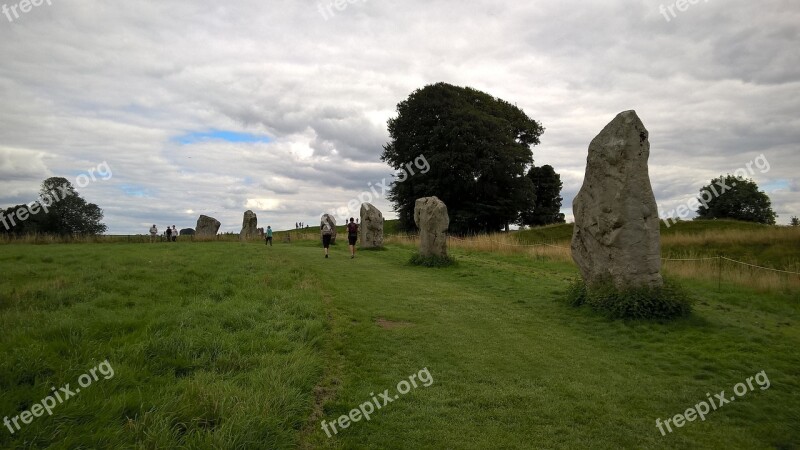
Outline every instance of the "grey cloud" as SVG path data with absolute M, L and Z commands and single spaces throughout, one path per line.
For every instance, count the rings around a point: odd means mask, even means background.
M 378 159 L 387 138 L 386 121 L 413 90 L 438 81 L 476 87 L 518 105 L 548 129 L 533 153 L 537 164 L 552 164 L 562 175 L 566 210 L 581 184 L 588 143 L 620 110 L 636 108 L 652 135 L 651 175 L 659 206 L 677 205 L 713 176 L 738 168 L 762 152 L 769 157 L 773 169 L 756 177 L 760 184 L 793 179 L 791 191 L 771 194 L 782 221 L 800 213 L 796 198 L 800 134 L 796 91 L 800 80 L 797 42 L 800 7 L 792 0 L 700 2 L 667 23 L 657 12 L 662 0 L 639 3 L 558 1 L 506 4 L 489 1 L 370 1 L 353 3 L 327 21 L 320 15 L 315 2 L 245 0 L 233 3 L 194 1 L 102 3 L 77 0 L 34 10 L 17 23 L 0 24 L 0 102 L 0 206 L 26 202 L 46 176 L 69 176 L 106 160 L 115 172 L 112 180 L 87 186 L 80 194 L 104 208 L 111 233 L 144 232 L 151 222 L 193 226 L 199 213 L 212 212 L 228 231 L 238 231 L 247 200 L 268 199 L 273 209 L 256 212 L 278 230 L 300 220 L 313 224 L 322 212 L 341 207 L 372 183 L 391 176 L 392 170 Z M 213 129 L 243 131 L 272 137 L 270 144 L 207 143 L 181 146 L 172 138 Z M 126 195 L 124 187 L 145 191 L 145 196 Z M 387 217 L 392 217 L 388 203 L 378 199 Z M 3 149 L 15 149 L 14 157 L 4 156 Z

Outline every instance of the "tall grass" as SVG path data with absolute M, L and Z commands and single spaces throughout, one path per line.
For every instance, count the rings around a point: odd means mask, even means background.
M 549 244 L 520 244 L 516 236 L 511 234 L 498 233 L 487 235 L 476 235 L 464 238 L 452 236 L 448 237 L 448 247 L 475 252 L 492 252 L 517 255 L 526 255 L 536 259 L 547 258 L 562 261 L 571 261 L 569 243 Z M 411 245 L 418 245 L 418 237 L 414 235 L 393 235 L 385 239 L 387 243 L 393 243 Z
M 662 255 L 665 259 L 661 268 L 665 274 L 691 280 L 718 281 L 749 287 L 762 292 L 800 291 L 800 275 L 786 274 L 751 267 L 715 258 L 721 254 L 748 263 L 786 271 L 800 272 L 800 254 L 795 250 L 800 240 L 800 227 L 765 227 L 758 230 L 731 229 L 718 231 L 708 230 L 698 233 L 673 233 L 662 237 Z M 449 247 L 470 252 L 487 252 L 511 255 L 525 255 L 535 259 L 548 259 L 565 262 L 572 262 L 569 240 L 559 240 L 548 242 L 528 242 L 528 236 L 517 233 L 495 233 L 460 238 L 451 236 L 449 240 Z M 418 245 L 418 237 L 414 235 L 395 235 L 387 238 L 387 242 L 414 246 Z M 761 254 L 779 255 L 778 262 L 788 261 L 788 264 L 775 264 L 776 260 L 764 262 L 753 257 L 750 248 L 759 249 Z
M 662 264 L 662 271 L 667 274 L 689 279 L 724 282 L 749 287 L 762 292 L 774 292 L 789 291 L 800 292 L 800 275 L 775 272 L 746 266 L 719 258 L 708 259 L 707 255 L 695 253 L 686 255 L 685 258 L 664 260 Z M 690 259 L 685 261 L 679 259 Z
M 709 229 L 691 233 L 683 232 L 671 234 L 662 234 L 662 245 L 667 247 L 678 246 L 688 246 L 729 245 L 733 244 L 742 245 L 773 245 L 793 242 L 800 243 L 800 227 L 769 227 L 756 231 L 752 230 L 732 229 L 723 230 L 715 229 Z

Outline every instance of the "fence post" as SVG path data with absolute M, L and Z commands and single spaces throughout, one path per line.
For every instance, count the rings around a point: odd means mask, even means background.
M 717 257 L 718 263 L 718 292 L 721 292 L 721 272 L 722 258 L 719 254 Z

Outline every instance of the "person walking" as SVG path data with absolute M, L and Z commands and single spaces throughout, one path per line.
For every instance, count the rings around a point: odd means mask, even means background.
M 267 245 L 272 246 L 273 234 L 271 227 L 272 226 L 268 226 L 265 233 L 265 245 Z
M 166 238 L 167 242 L 171 242 L 172 240 L 172 231 L 170 227 L 168 225 L 166 228 Z
M 178 234 L 178 230 L 177 230 L 175 225 L 173 225 L 172 228 L 172 241 L 175 242 L 177 241 Z
M 351 254 L 351 259 L 355 258 L 355 246 L 357 241 L 358 235 L 358 229 L 359 225 L 355 223 L 355 219 L 351 216 L 350 221 L 347 226 L 349 247 Z
M 329 258 L 329 249 L 332 237 L 332 231 L 331 227 L 327 221 L 323 221 L 321 225 L 322 241 L 325 252 L 325 258 Z
M 153 224 L 149 231 L 150 235 L 150 243 L 154 243 L 157 235 L 158 234 L 158 230 L 155 224 Z

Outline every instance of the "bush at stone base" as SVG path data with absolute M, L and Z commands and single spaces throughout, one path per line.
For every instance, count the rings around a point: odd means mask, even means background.
M 445 257 L 431 255 L 429 256 L 424 256 L 416 252 L 411 258 L 409 262 L 412 265 L 428 267 L 446 267 L 455 265 L 456 263 L 455 259 L 449 256 L 443 256 Z
M 567 303 L 576 307 L 587 305 L 595 311 L 614 319 L 668 319 L 690 315 L 693 300 L 689 293 L 674 281 L 665 279 L 662 287 L 634 287 L 622 289 L 617 288 L 609 281 L 597 283 L 591 287 L 587 287 L 581 279 L 577 279 L 570 286 L 567 293 Z

